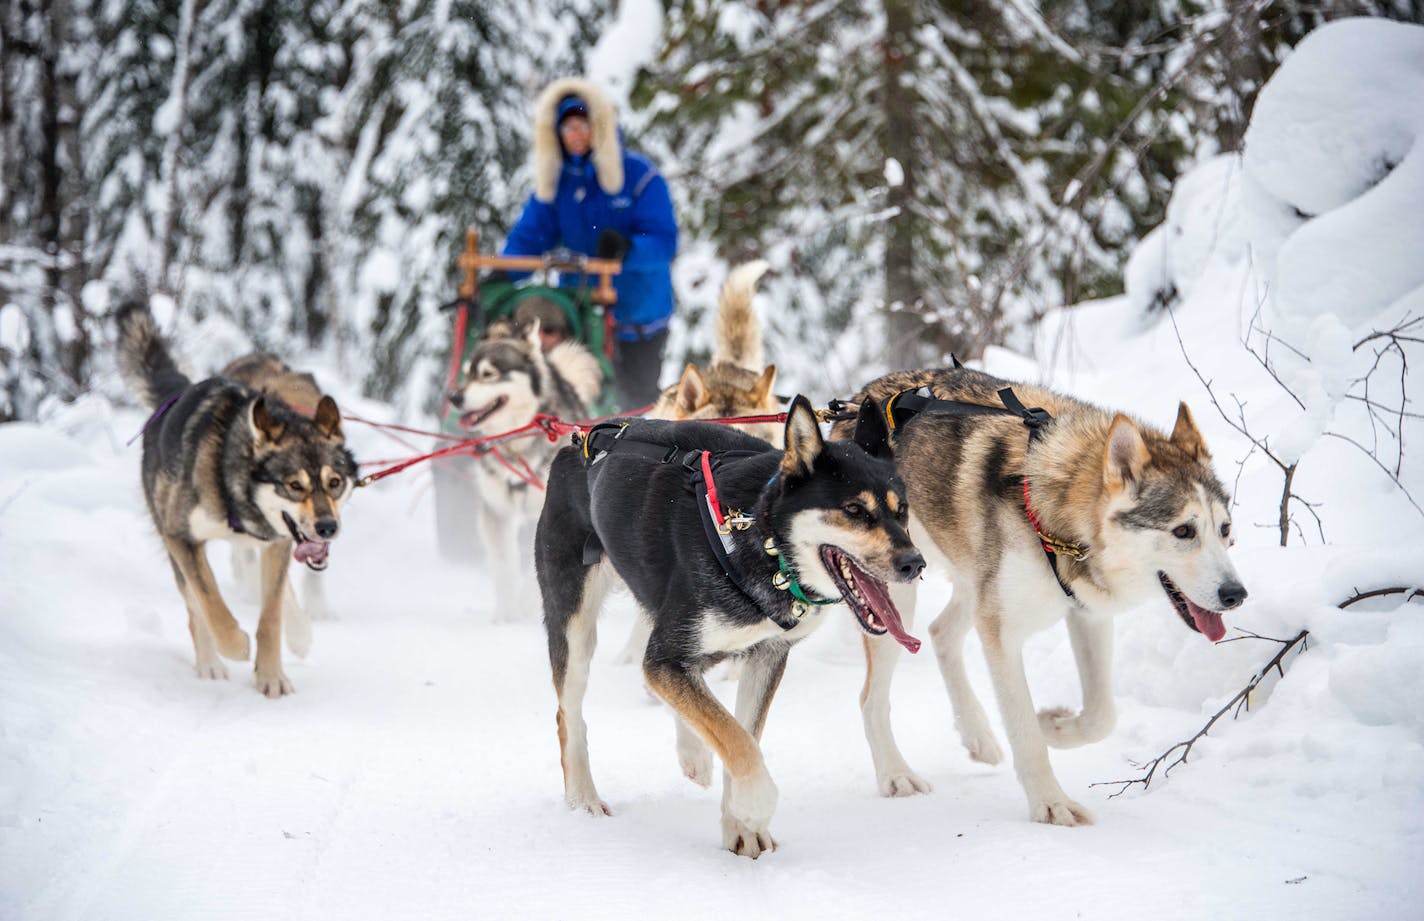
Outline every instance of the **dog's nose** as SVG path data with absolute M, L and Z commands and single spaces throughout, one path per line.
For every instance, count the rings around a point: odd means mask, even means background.
M 913 550 L 897 554 L 894 560 L 894 565 L 901 581 L 910 581 L 919 576 L 926 566 L 925 560 L 919 552 Z
M 463 408 L 463 398 L 462 391 L 458 390 L 454 390 L 449 392 L 447 396 L 450 404 L 457 409 Z
M 339 528 L 339 522 L 333 518 L 324 518 L 316 520 L 315 529 L 318 537 L 324 540 L 330 540 L 336 536 Z
M 1244 586 L 1238 582 L 1229 582 L 1220 587 L 1218 593 L 1223 610 L 1238 608 L 1247 597 L 1248 593 Z

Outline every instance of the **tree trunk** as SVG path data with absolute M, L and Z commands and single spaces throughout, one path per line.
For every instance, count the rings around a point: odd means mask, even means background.
M 924 355 L 924 325 L 920 316 L 921 296 L 915 275 L 915 217 L 913 210 L 915 187 L 915 115 L 910 96 L 903 84 L 910 54 L 913 23 L 913 5 L 911 0 L 886 0 L 884 7 L 886 18 L 883 53 L 884 121 L 882 152 L 886 163 L 893 159 L 899 164 L 902 181 L 888 187 L 887 205 L 897 211 L 886 223 L 884 262 L 887 331 L 885 360 L 892 367 L 914 367 L 933 362 Z
M 151 284 L 152 290 L 175 293 L 177 286 L 170 277 L 170 266 L 176 251 L 176 231 L 178 211 L 178 160 L 182 147 L 182 138 L 187 119 L 187 108 L 190 79 L 190 58 L 194 22 L 196 14 L 196 0 L 183 0 L 180 10 L 179 23 L 175 38 L 175 54 L 173 79 L 168 100 L 164 105 L 169 121 L 160 167 L 160 202 L 155 221 L 157 262 Z

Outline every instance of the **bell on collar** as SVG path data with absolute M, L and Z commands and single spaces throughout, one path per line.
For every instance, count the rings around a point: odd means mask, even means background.
M 780 553 L 775 544 L 775 539 L 772 537 L 767 537 L 763 544 L 763 547 L 766 554 L 770 556 L 776 556 Z
M 809 610 L 809 604 L 800 600 L 795 600 L 791 606 L 791 614 L 798 620 L 802 618 Z
M 790 574 L 783 570 L 781 570 L 772 575 L 772 583 L 775 588 L 782 591 L 788 590 L 791 582 Z

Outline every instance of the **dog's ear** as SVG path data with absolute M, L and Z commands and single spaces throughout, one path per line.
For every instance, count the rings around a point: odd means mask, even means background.
M 1174 428 L 1169 440 L 1190 457 L 1202 462 L 1209 460 L 1210 456 L 1200 432 L 1196 425 L 1192 413 L 1184 401 L 1179 404 L 1179 410 Z
M 779 471 L 783 476 L 792 479 L 808 476 L 811 472 L 815 461 L 823 451 L 825 446 L 816 416 L 808 400 L 799 394 L 792 400 L 787 419 L 784 438 L 786 446 Z
M 867 395 L 860 405 L 853 436 L 854 442 L 872 456 L 891 461 L 893 456 L 889 441 L 889 430 L 880 405 L 872 398 Z
M 678 418 L 687 418 L 710 401 L 710 393 L 702 377 L 694 363 L 688 363 L 678 384 L 675 407 Z
M 272 414 L 265 395 L 259 395 L 251 405 L 249 418 L 254 440 L 260 444 L 264 442 L 277 443 L 285 433 L 286 425 Z
M 530 323 L 524 339 L 526 340 L 536 356 L 542 352 L 542 345 L 540 335 L 541 325 L 540 320 L 536 317 Z
M 776 365 L 767 365 L 754 385 L 748 392 L 749 405 L 760 407 L 764 405 L 771 394 L 776 372 Z
M 1139 483 L 1143 472 L 1151 458 L 1140 432 L 1132 421 L 1119 412 L 1114 419 L 1108 436 L 1104 459 L 1104 482 L 1109 492 L 1119 492 L 1131 484 Z
M 317 406 L 314 419 L 316 426 L 323 436 L 329 439 L 338 440 L 343 438 L 340 413 L 336 403 L 329 395 L 323 395 Z

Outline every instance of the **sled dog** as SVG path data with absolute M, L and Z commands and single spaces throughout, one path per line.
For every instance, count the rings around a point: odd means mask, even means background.
M 537 321 L 519 336 L 506 324 L 492 330 L 475 346 L 461 383 L 450 396 L 451 404 L 462 413 L 459 424 L 476 437 L 494 435 L 520 428 L 540 414 L 550 414 L 569 421 L 584 419 L 602 384 L 602 371 L 594 355 L 581 342 L 565 341 L 542 353 Z M 512 620 L 533 616 L 538 601 L 530 596 L 530 581 L 521 550 L 520 531 L 537 520 L 545 496 L 541 483 L 557 448 L 540 433 L 495 444 L 495 450 L 477 459 L 473 468 L 479 510 L 477 520 L 495 590 L 495 619 Z
M 221 370 L 219 376 L 234 380 L 252 390 L 280 400 L 289 407 L 304 415 L 311 416 L 324 395 L 312 374 L 293 370 L 275 354 L 256 352 L 236 359 Z M 284 598 L 283 630 L 289 650 L 299 657 L 305 657 L 311 647 L 311 619 L 322 619 L 328 615 L 324 587 L 325 571 L 307 568 L 303 580 L 302 602 L 298 603 L 290 578 Z M 253 547 L 233 542 L 231 546 L 231 559 L 234 581 L 256 595 L 261 591 L 258 555 Z
M 846 601 L 867 633 L 887 633 L 914 650 L 919 643 L 904 632 L 885 583 L 913 580 L 925 565 L 905 530 L 907 506 L 889 455 L 885 428 L 870 402 L 852 442 L 825 443 L 807 400 L 795 398 L 784 431 L 784 451 L 728 427 L 705 423 L 644 420 L 592 429 L 581 448 L 564 448 L 553 461 L 548 497 L 536 531 L 536 561 L 558 708 L 557 721 L 567 804 L 597 816 L 612 814 L 592 782 L 582 707 L 596 635 L 595 623 L 611 580 L 622 579 L 653 626 L 643 661 L 645 683 L 676 712 L 683 771 L 702 785 L 710 784 L 711 760 L 704 745 L 714 748 L 727 768 L 721 821 L 724 847 L 753 859 L 776 846 L 768 829 L 778 794 L 758 746 L 765 719 L 792 645 L 826 620 L 821 606 Z M 744 661 L 733 717 L 710 692 L 702 673 L 727 656 Z
M 142 484 L 152 519 L 168 553 L 178 587 L 186 603 L 199 677 L 227 678 L 227 671 L 219 656 L 238 661 L 248 660 L 251 644 L 222 599 L 204 553 L 210 539 L 251 544 L 258 549 L 261 562 L 261 610 L 257 631 L 255 670 L 258 691 L 273 699 L 294 690 L 281 664 L 280 638 L 290 559 L 321 570 L 340 527 L 340 507 L 352 492 L 357 466 L 345 445 L 338 408 L 330 396 L 319 399 L 312 419 L 300 415 L 281 402 L 221 376 L 193 383 L 178 369 L 146 307 L 130 303 L 117 311 L 119 366 L 127 382 L 154 411 L 143 432 Z
M 855 399 L 885 405 L 895 456 L 913 512 L 910 531 L 933 565 L 942 566 L 954 583 L 952 599 L 929 629 L 961 739 L 972 759 L 995 765 L 1003 758 L 983 709 L 966 677 L 961 646 L 971 626 L 978 628 L 1013 759 L 1033 821 L 1070 826 L 1092 823 L 1091 814 L 1064 793 L 1050 766 L 1047 747 L 1069 748 L 1105 738 L 1115 723 L 1111 670 L 1113 616 L 1153 601 L 1214 643 L 1225 634 L 1221 611 L 1237 608 L 1248 596 L 1226 552 L 1233 543 L 1228 495 L 1210 467 L 1208 452 L 1187 405 L 1182 402 L 1170 437 L 1126 417 L 1038 387 L 1008 383 L 977 371 L 957 369 L 892 373 L 867 385 Z M 864 724 L 882 794 L 895 796 L 927 791 L 930 786 L 910 769 L 894 741 L 889 718 L 889 688 L 898 653 L 892 644 L 867 640 L 867 682 L 862 698 Z M 1082 685 L 1082 711 L 1052 708 L 1034 712 L 1021 652 L 1027 637 L 1065 618 Z M 915 587 L 896 587 L 896 605 L 912 619 Z M 900 406 L 918 399 L 922 407 L 907 418 Z M 836 434 L 848 438 L 851 429 L 842 422 Z M 989 408 L 975 415 L 964 404 Z
M 758 260 L 741 265 L 731 271 L 720 292 L 716 318 L 715 346 L 711 363 L 700 370 L 694 362 L 687 365 L 678 383 L 664 390 L 647 415 L 649 419 L 696 420 L 779 413 L 781 403 L 772 391 L 776 370 L 775 365 L 763 365 L 762 337 L 752 304 L 757 281 L 769 269 L 766 262 Z M 778 423 L 749 423 L 736 427 L 774 443 L 782 431 Z

